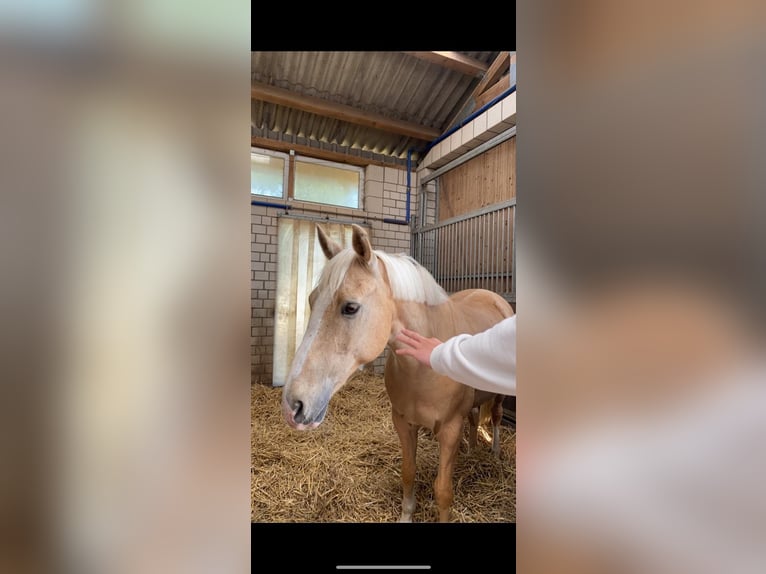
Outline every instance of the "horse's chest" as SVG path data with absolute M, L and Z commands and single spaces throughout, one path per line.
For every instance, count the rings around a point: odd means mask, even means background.
M 396 403 L 392 402 L 392 408 L 399 414 L 410 424 L 426 427 L 432 430 L 441 417 L 439 410 L 430 405 L 419 402 L 414 402 L 400 401 Z
M 442 388 L 437 385 L 424 385 L 412 384 L 408 386 L 399 384 L 392 384 L 387 382 L 386 386 L 393 410 L 411 424 L 425 427 L 433 430 L 439 424 L 456 416 L 462 416 L 462 406 L 466 401 L 462 400 L 462 392 L 457 393 L 447 387 Z

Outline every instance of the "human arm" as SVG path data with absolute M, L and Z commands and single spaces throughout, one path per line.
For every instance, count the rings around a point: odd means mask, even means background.
M 406 345 L 395 352 L 400 355 L 410 355 L 437 372 L 460 382 L 481 390 L 515 396 L 516 392 L 516 319 L 515 315 L 498 323 L 486 331 L 475 335 L 461 334 L 442 342 L 437 339 L 423 337 L 417 333 L 405 329 L 397 336 L 397 340 Z

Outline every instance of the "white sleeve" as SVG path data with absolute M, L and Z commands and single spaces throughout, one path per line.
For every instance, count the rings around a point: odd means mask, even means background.
M 433 349 L 430 359 L 431 365 L 434 370 L 455 380 L 481 390 L 507 395 L 516 395 L 516 315 L 503 320 L 484 332 L 473 335 L 464 334 L 453 337 Z

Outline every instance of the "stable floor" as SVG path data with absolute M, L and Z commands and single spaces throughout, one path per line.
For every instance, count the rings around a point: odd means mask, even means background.
M 289 428 L 282 418 L 280 407 L 282 389 L 253 384 L 251 394 L 252 433 L 251 438 L 251 521 L 256 522 L 397 522 L 401 508 L 401 454 L 398 437 L 391 422 L 390 407 L 382 377 L 360 372 L 333 397 L 325 421 L 316 430 L 300 432 Z M 453 478 L 455 491 L 452 522 L 515 522 L 515 431 L 509 426 L 501 426 L 501 458 L 497 460 L 490 451 L 490 435 L 479 431 L 479 444 L 471 454 L 467 452 L 467 423 Z M 438 466 L 438 444 L 429 431 L 421 428 L 418 445 L 416 486 L 417 506 L 413 519 L 417 522 L 436 522 L 438 514 L 432 487 Z

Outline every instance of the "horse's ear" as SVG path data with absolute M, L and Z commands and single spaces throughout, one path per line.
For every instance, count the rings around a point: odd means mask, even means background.
M 365 263 L 370 263 L 372 256 L 372 249 L 367 231 L 359 225 L 352 224 L 352 245 L 354 250 Z
M 318 240 L 324 253 L 328 259 L 332 259 L 336 254 L 342 250 L 342 246 L 329 237 L 321 226 L 317 224 L 316 227 Z

